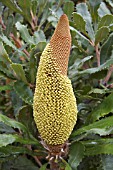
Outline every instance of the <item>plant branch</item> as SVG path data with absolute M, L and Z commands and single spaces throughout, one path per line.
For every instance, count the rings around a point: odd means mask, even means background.
M 5 31 L 6 27 L 4 23 L 3 22 L 2 17 L 0 17 L 0 24 Z
M 32 156 L 35 160 L 37 164 L 38 164 L 41 168 L 42 164 L 38 158 L 36 157 L 38 156 Z M 27 148 L 32 151 L 31 145 L 27 145 Z
M 21 48 L 22 46 L 22 44 L 20 40 L 15 37 L 13 33 L 10 33 L 10 36 L 13 40 L 14 41 L 17 48 Z M 24 49 L 23 51 L 29 58 L 30 55 L 26 49 Z
M 111 65 L 108 71 L 107 75 L 104 80 L 104 83 L 107 83 L 109 80 L 113 71 L 113 65 Z

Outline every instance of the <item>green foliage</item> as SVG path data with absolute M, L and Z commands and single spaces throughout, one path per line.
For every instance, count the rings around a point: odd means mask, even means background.
M 78 111 L 78 118 L 77 123 L 69 139 L 69 144 L 70 142 L 68 157 L 61 160 L 61 167 L 66 170 L 113 170 L 113 141 L 112 137 L 113 131 L 113 77 L 112 73 L 113 71 L 113 4 L 112 0 L 89 0 L 85 3 L 80 3 L 80 1 L 60 0 L 37 0 L 0 0 L 0 170 L 7 170 L 11 169 L 22 170 L 39 170 L 51 169 L 46 159 L 47 154 L 47 150 L 43 148 L 40 142 L 39 134 L 34 123 L 32 110 L 33 96 L 35 88 L 35 82 L 37 70 L 42 52 L 49 41 L 59 18 L 64 13 L 68 14 L 72 39 L 72 46 L 69 60 L 68 75 L 72 82 L 74 92 L 77 99 Z

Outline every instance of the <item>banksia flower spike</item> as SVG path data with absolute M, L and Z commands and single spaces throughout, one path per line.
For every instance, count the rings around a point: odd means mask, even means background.
M 42 54 L 39 65 L 36 81 L 36 87 L 34 97 L 33 109 L 34 111 L 34 119 L 42 139 L 47 144 L 48 148 L 57 148 L 58 145 L 61 150 L 63 145 L 66 141 L 67 141 L 72 131 L 77 119 L 77 111 L 76 100 L 73 91 L 71 83 L 67 76 L 68 59 L 69 57 L 71 45 L 71 37 L 69 27 L 69 22 L 67 17 L 64 13 L 60 18 L 58 24 L 52 37 L 49 44 L 48 43 Z

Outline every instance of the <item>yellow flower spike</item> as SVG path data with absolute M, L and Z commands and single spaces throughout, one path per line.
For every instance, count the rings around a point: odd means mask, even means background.
M 67 17 L 65 14 L 60 17 L 58 24 L 52 37 L 49 44 L 47 45 L 42 54 L 39 65 L 36 81 L 36 87 L 34 97 L 33 109 L 34 111 L 34 119 L 35 121 L 40 134 L 43 140 L 47 145 L 54 146 L 61 145 L 65 143 L 68 139 L 72 131 L 77 119 L 77 111 L 76 100 L 73 91 L 71 83 L 72 82 L 68 79 L 67 74 L 68 61 L 71 45 L 71 37 L 69 27 L 69 22 Z

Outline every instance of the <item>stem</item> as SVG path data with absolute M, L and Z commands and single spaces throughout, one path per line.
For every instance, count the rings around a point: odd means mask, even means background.
M 98 43 L 95 47 L 96 55 L 98 68 L 100 65 L 100 52 L 98 48 Z
M 104 80 L 104 83 L 107 83 L 109 80 L 113 71 L 113 65 L 111 65 L 108 71 L 107 75 Z
M 0 25 L 2 25 L 2 27 L 5 31 L 6 27 L 3 22 L 2 17 L 0 17 Z
M 19 39 L 16 38 L 13 33 L 10 33 L 10 36 L 13 40 L 14 41 L 17 48 L 21 48 L 22 46 L 22 44 Z M 23 51 L 29 58 L 30 55 L 26 49 L 24 49 Z
M 39 165 L 41 168 L 42 164 L 38 158 L 36 157 L 38 156 L 33 156 L 33 157 L 38 165 Z M 27 145 L 27 147 L 29 150 L 33 150 L 32 149 L 31 145 Z
M 58 163 L 55 162 L 54 159 L 50 161 L 50 170 L 60 170 L 60 168 L 58 164 Z

